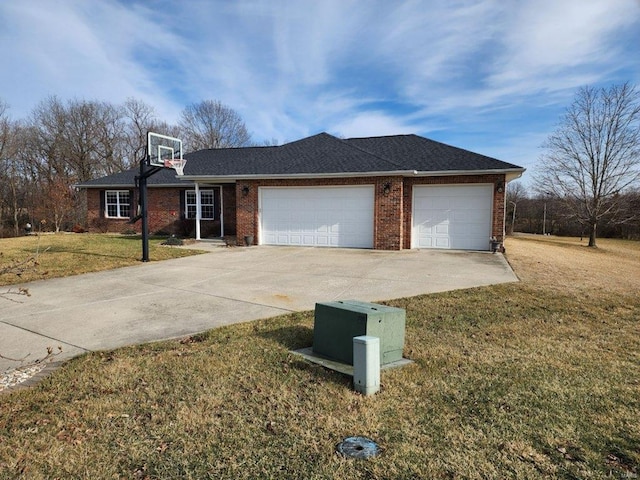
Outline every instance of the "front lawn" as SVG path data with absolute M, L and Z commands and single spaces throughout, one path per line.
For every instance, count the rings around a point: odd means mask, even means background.
M 58 234 L 42 234 L 11 238 L 0 239 L 0 285 L 10 285 L 48 278 L 62 277 L 129 266 L 139 263 L 142 256 L 141 235 L 95 234 L 82 234 L 60 233 Z M 197 251 L 161 246 L 167 238 L 153 237 L 149 243 L 149 261 L 156 261 L 192 255 Z M 4 269 L 11 271 L 3 274 Z
M 386 301 L 407 311 L 405 356 L 415 361 L 410 367 L 382 373 L 382 391 L 370 398 L 354 393 L 350 378 L 303 361 L 288 351 L 312 344 L 313 312 L 305 312 L 217 329 L 191 338 L 91 354 L 69 361 L 37 386 L 0 395 L 0 478 L 130 478 L 241 479 L 274 478 L 335 479 L 636 478 L 640 471 L 640 254 L 637 243 L 601 240 L 599 250 L 589 250 L 576 239 L 513 237 L 507 241 L 507 257 L 522 282 Z M 337 443 L 351 435 L 369 436 L 384 448 L 381 456 L 364 461 L 343 458 L 334 451 Z

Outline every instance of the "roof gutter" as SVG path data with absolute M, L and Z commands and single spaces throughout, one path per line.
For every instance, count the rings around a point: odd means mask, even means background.
M 495 174 L 505 174 L 507 182 L 520 178 L 524 172 L 525 168 L 516 168 L 514 169 L 476 170 L 421 171 L 411 170 L 364 172 L 322 173 L 278 174 L 265 175 L 261 174 L 231 175 L 226 176 L 206 175 L 190 175 L 176 176 L 176 182 L 169 184 L 147 185 L 150 188 L 184 187 L 186 182 L 221 183 L 226 183 L 244 180 L 281 180 L 316 179 L 378 177 L 392 176 L 411 177 L 430 177 Z M 134 184 L 101 184 L 97 185 L 76 185 L 76 188 L 122 189 L 130 187 Z
M 471 170 L 449 171 L 430 171 L 416 172 L 416 176 L 420 177 L 435 176 L 451 176 L 474 175 L 503 174 L 507 176 L 514 176 L 514 178 L 519 178 L 526 169 L 521 168 L 515 169 L 501 169 L 479 170 Z
M 425 171 L 409 170 L 366 172 L 317 173 L 283 174 L 270 174 L 270 175 L 258 174 L 218 176 L 212 175 L 185 175 L 181 177 L 184 181 L 205 182 L 226 182 L 242 180 L 263 180 L 306 179 L 376 177 L 391 176 L 414 177 L 451 176 L 474 175 L 497 174 L 505 174 L 508 182 L 521 176 L 525 169 L 521 168 L 516 169 L 478 170 L 450 171 Z
M 119 184 L 110 184 L 88 185 L 76 184 L 78 185 L 73 185 L 74 188 L 79 189 L 120 189 L 136 187 L 134 183 L 121 183 Z M 180 181 L 175 183 L 157 184 L 151 184 L 147 185 L 147 188 L 170 188 L 172 187 L 181 188 L 185 187 L 186 182 Z
M 333 178 L 377 177 L 384 176 L 411 176 L 417 174 L 417 171 L 406 171 L 369 172 L 353 172 L 331 173 L 311 173 L 289 174 L 258 174 L 236 175 L 223 176 L 207 175 L 185 175 L 181 178 L 185 180 L 200 181 L 226 181 L 249 180 L 266 180 L 295 179 L 310 179 Z
M 523 173 L 527 170 L 525 169 L 524 168 L 519 171 L 506 174 L 506 179 L 507 183 L 511 181 L 522 177 Z

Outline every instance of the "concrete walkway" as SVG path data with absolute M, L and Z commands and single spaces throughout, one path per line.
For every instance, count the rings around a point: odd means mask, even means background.
M 56 359 L 66 359 L 84 352 L 116 348 L 121 346 L 184 336 L 224 325 L 279 315 L 288 312 L 314 309 L 315 303 L 343 299 L 378 301 L 427 293 L 518 281 L 502 254 L 424 250 L 409 250 L 397 252 L 349 249 L 274 247 L 225 248 L 204 243 L 188 247 L 210 250 L 206 254 L 159 262 L 152 262 L 115 270 L 25 284 L 31 293 L 31 297 L 15 297 L 21 303 L 0 299 L 0 354 L 14 358 L 42 358 L 48 346 L 63 348 L 63 354 Z M 0 359 L 0 373 L 14 366 L 14 362 Z

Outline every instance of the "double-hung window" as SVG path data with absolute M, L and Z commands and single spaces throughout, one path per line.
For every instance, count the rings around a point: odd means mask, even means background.
M 199 190 L 200 198 L 201 220 L 215 220 L 214 195 L 214 190 Z M 197 206 L 196 199 L 196 194 L 195 190 L 187 190 L 185 193 L 186 196 L 185 201 L 186 212 L 185 213 L 187 219 L 195 219 Z
M 109 218 L 130 218 L 130 192 L 127 190 L 107 190 L 105 193 L 105 215 Z

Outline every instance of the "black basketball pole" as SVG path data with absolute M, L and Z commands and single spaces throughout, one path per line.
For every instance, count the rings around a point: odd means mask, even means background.
M 149 262 L 149 237 L 148 226 L 147 203 L 147 179 L 145 165 L 146 167 L 146 159 L 141 162 L 140 169 L 139 190 L 141 215 L 142 217 L 142 262 Z
M 142 257 L 141 261 L 145 262 L 149 262 L 149 237 L 147 203 L 147 178 L 161 170 L 161 167 L 155 166 L 151 168 L 148 164 L 148 158 L 144 158 L 140 163 L 140 175 L 136 177 L 136 183 L 138 184 L 139 192 L 139 196 L 140 216 L 142 220 Z

